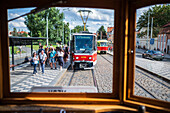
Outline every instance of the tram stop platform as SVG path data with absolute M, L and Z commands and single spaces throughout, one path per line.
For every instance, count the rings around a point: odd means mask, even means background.
M 40 72 L 38 66 L 37 68 L 37 74 L 33 76 L 33 66 L 31 66 L 29 62 L 16 67 L 14 71 L 11 70 L 10 73 L 10 78 L 11 92 L 31 92 L 31 90 L 33 87 L 48 86 L 55 86 L 57 82 L 67 70 L 70 65 L 70 61 L 69 58 L 66 64 L 65 63 L 62 70 L 59 70 L 59 66 L 57 64 L 57 69 L 53 68 L 52 70 L 50 66 L 46 66 L 45 69 L 44 74 L 42 74 L 41 70 Z

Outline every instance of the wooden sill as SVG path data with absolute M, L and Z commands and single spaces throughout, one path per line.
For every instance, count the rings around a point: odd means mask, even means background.
M 1 103 L 4 104 L 43 104 L 41 103 L 46 104 L 90 104 L 105 105 L 111 105 L 120 104 L 120 100 L 116 99 L 110 99 L 94 98 L 75 98 L 77 97 L 67 98 L 47 97 L 41 98 L 43 97 L 27 97 L 23 98 L 5 98 L 1 99 Z
M 124 103 L 126 106 L 135 107 L 137 108 L 140 104 L 141 105 L 145 106 L 147 111 L 152 111 L 154 113 L 167 113 L 165 112 L 170 113 L 170 108 L 167 108 L 158 106 L 152 105 L 145 103 L 135 101 L 131 100 L 125 100 Z
M 65 105 L 49 104 L 31 104 L 27 105 L 4 105 L 0 106 L 0 112 L 15 112 L 20 111 L 25 112 L 23 111 L 35 112 L 39 112 L 41 108 L 44 112 L 58 112 L 62 109 L 63 109 L 67 112 L 82 113 L 97 113 L 113 111 L 131 112 L 134 113 L 132 112 L 136 113 L 137 111 L 137 109 L 132 108 L 124 106 L 118 105 Z

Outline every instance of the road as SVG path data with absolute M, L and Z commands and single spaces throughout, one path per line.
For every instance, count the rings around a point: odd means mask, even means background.
M 159 61 L 151 59 L 142 58 L 142 54 L 140 53 L 136 53 L 136 55 L 135 64 L 145 69 L 150 71 L 163 77 L 170 80 L 170 59 L 163 59 L 163 61 Z

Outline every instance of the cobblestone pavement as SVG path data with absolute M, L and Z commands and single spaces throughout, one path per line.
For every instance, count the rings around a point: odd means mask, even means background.
M 153 74 L 148 73 L 137 68 L 135 70 L 135 84 L 134 95 L 145 97 L 161 100 L 167 101 L 170 102 L 170 86 L 169 82 L 164 81 L 157 77 L 152 75 Z M 147 69 L 151 69 L 149 71 L 155 72 L 153 71 L 160 72 L 156 74 L 159 74 L 168 75 L 169 73 L 169 71 L 170 63 L 166 61 L 166 62 L 150 60 L 148 59 L 144 59 L 140 57 L 142 56 L 138 56 L 137 58 L 136 56 L 136 62 L 139 64 L 135 64 Z M 166 72 L 168 73 L 164 73 L 163 74 L 163 70 L 165 72 L 166 69 Z M 136 55 L 142 55 L 140 54 L 136 53 L 138 54 Z M 112 56 L 111 59 L 109 60 L 112 60 Z M 106 58 L 109 59 L 109 57 Z M 163 67 L 164 69 L 162 69 Z M 155 62 L 157 63 L 154 63 Z
M 113 62 L 112 57 L 108 55 L 101 55 L 103 56 L 98 55 L 97 57 L 98 61 L 96 67 L 95 65 L 94 74 L 96 77 L 97 83 L 98 85 L 99 93 L 112 93 L 112 89 L 113 85 L 112 87 L 113 81 L 112 81 L 113 79 L 113 63 L 111 63 L 109 62 L 105 59 L 103 58 L 106 58 L 110 60 L 112 62 Z
M 31 92 L 31 88 L 35 86 L 53 86 L 55 85 L 57 81 L 62 75 L 66 70 L 69 64 L 70 65 L 68 62 L 64 67 L 62 71 L 57 70 L 53 69 L 52 69 L 48 66 L 49 67 L 45 67 L 45 73 L 43 74 L 39 71 L 37 72 L 39 73 L 34 76 L 32 75 L 33 71 L 33 66 L 30 66 L 30 65 L 26 67 L 24 67 L 20 69 L 14 70 L 16 71 L 11 71 L 10 74 L 11 88 L 11 92 Z M 38 71 L 38 66 L 37 69 Z
M 75 70 L 75 73 L 73 70 L 69 69 L 62 78 L 56 85 L 57 86 L 94 86 L 94 84 L 92 80 L 93 80 L 91 70 Z M 73 79 L 72 77 L 73 75 Z
M 135 74 L 135 92 L 134 94 L 139 96 L 152 98 L 162 100 L 169 101 L 170 103 L 170 87 L 169 83 L 158 78 L 153 76 L 150 74 L 139 69 L 136 69 Z
M 165 78 L 170 80 L 170 60 L 168 59 L 165 60 L 167 61 L 160 61 L 152 60 L 144 58 L 142 58 L 142 54 L 140 53 L 134 53 L 136 54 L 135 65 L 137 65 L 154 73 L 164 77 Z M 108 52 L 108 53 L 113 55 L 113 53 Z
M 135 64 L 139 66 L 152 72 L 164 77 L 165 78 L 169 79 L 170 81 L 170 62 L 166 62 L 158 61 L 147 59 L 140 57 L 136 57 L 135 62 Z M 140 56 L 142 54 L 137 53 L 135 54 Z
M 111 93 L 112 91 L 112 78 L 113 80 L 112 74 L 113 76 L 112 72 L 113 72 L 112 64 L 110 63 L 101 56 L 99 55 L 98 54 L 97 59 L 98 60 L 96 66 L 94 68 L 94 75 L 97 81 L 97 85 L 98 87 L 99 93 Z M 73 74 L 74 73 L 74 75 L 71 83 L 70 86 L 94 86 L 93 76 L 92 75 L 92 71 L 90 70 L 77 70 L 74 72 L 72 71 L 74 70 L 68 70 L 66 73 L 58 83 L 57 86 L 68 86 L 68 85 Z M 102 56 L 112 59 L 112 57 L 108 55 L 103 54 L 105 55 Z

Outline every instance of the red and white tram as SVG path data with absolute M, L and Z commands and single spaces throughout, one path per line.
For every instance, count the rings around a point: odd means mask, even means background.
M 93 34 L 88 32 L 83 32 L 81 33 L 74 33 L 72 36 L 72 38 L 70 46 L 71 59 L 71 63 L 74 68 L 75 69 L 79 68 L 84 69 L 89 69 L 93 68 L 93 67 L 97 62 L 97 39 L 96 35 Z
M 104 39 L 100 39 L 102 40 L 98 40 L 97 43 L 97 52 L 99 53 L 103 53 L 101 52 L 107 53 L 108 49 L 108 41 Z

